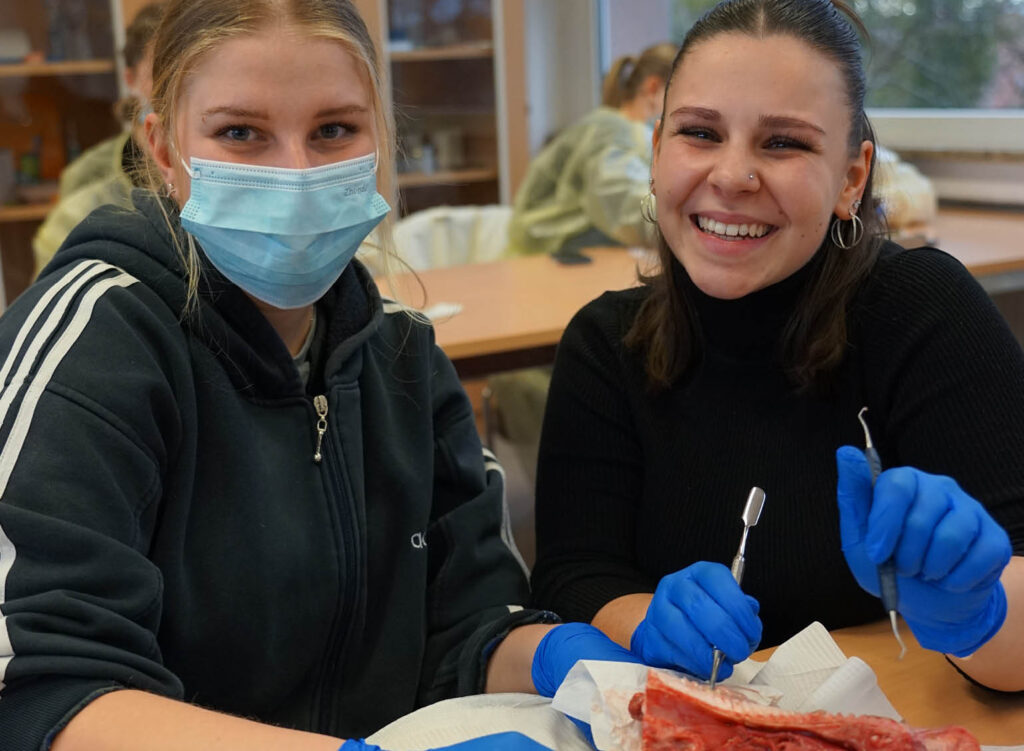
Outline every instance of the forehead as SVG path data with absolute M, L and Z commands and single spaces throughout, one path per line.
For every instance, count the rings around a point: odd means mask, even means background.
M 223 99 L 245 99 L 248 107 L 258 103 L 263 109 L 284 112 L 321 108 L 325 106 L 356 105 L 371 109 L 369 80 L 363 65 L 337 40 L 314 36 L 304 30 L 286 26 L 261 30 L 221 41 L 203 56 L 184 84 L 182 94 L 185 105 L 223 105 Z
M 837 62 L 800 39 L 789 35 L 753 36 L 742 33 L 729 32 L 716 35 L 693 46 L 681 60 L 669 88 L 667 112 L 683 103 L 698 104 L 694 99 L 701 99 L 700 106 L 715 107 L 715 102 L 743 101 L 760 104 L 774 113 L 791 110 L 839 108 L 848 119 L 846 84 Z

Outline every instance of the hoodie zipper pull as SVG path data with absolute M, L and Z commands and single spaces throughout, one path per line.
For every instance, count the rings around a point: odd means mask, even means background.
M 328 403 L 327 398 L 323 395 L 316 395 L 313 400 L 314 407 L 318 416 L 318 420 L 316 426 L 317 435 L 316 444 L 316 448 L 313 459 L 315 463 L 320 464 L 322 460 L 322 446 L 323 438 L 327 430 L 327 421 Z

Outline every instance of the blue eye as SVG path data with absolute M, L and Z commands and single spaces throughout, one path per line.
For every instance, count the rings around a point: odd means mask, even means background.
M 233 141 L 246 141 L 251 140 L 254 134 L 250 127 L 242 125 L 232 125 L 221 128 L 216 135 L 225 137 Z
M 338 139 L 350 134 L 354 133 L 356 129 L 339 123 L 328 123 L 318 127 L 318 137 L 327 140 L 333 140 Z

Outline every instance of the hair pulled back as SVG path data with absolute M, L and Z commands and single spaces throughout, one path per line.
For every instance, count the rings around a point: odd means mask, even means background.
M 724 0 L 705 13 L 690 29 L 674 61 L 665 94 L 691 49 L 721 34 L 745 34 L 758 39 L 781 35 L 799 39 L 834 62 L 842 77 L 850 123 L 848 141 L 850 156 L 858 155 L 862 141 L 876 142 L 864 108 L 866 86 L 858 31 L 868 36 L 855 12 L 839 0 Z M 836 246 L 828 231 L 816 254 L 822 256 L 784 332 L 779 346 L 790 380 L 799 387 L 825 386 L 845 355 L 847 335 L 846 311 L 850 300 L 876 260 L 886 227 L 873 192 L 874 155 L 858 214 L 865 228 L 859 243 L 846 249 Z M 651 289 L 624 341 L 628 347 L 643 352 L 649 386 L 655 391 L 664 390 L 684 374 L 700 355 L 700 337 L 695 325 L 691 304 L 674 275 L 679 274 L 672 251 L 658 228 L 659 273 L 641 279 Z
M 609 107 L 618 108 L 630 102 L 636 98 L 644 81 L 652 75 L 664 81 L 668 81 L 673 69 L 673 64 L 678 48 L 671 43 L 660 43 L 647 48 L 637 57 L 630 55 L 623 56 L 615 60 L 602 82 L 602 104 Z

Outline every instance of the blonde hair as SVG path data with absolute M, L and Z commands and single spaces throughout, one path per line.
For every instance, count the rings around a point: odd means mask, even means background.
M 602 88 L 602 104 L 609 107 L 618 108 L 632 101 L 636 98 L 643 83 L 648 77 L 653 75 L 667 82 L 670 76 L 678 49 L 673 43 L 661 43 L 647 48 L 637 57 L 630 55 L 623 56 L 614 61 L 610 69 L 603 79 Z
M 152 107 L 161 124 L 171 155 L 179 154 L 174 128 L 175 118 L 183 91 L 190 76 L 194 74 L 204 57 L 226 40 L 252 34 L 265 29 L 286 26 L 306 32 L 312 37 L 337 41 L 351 54 L 361 68 L 368 85 L 375 124 L 378 160 L 378 190 L 394 207 L 394 124 L 384 93 L 384 78 L 376 48 L 365 24 L 350 0 L 169 0 L 154 41 Z M 182 231 L 165 211 L 163 201 L 159 201 L 186 274 L 187 292 L 186 310 L 193 308 L 197 301 L 201 273 L 198 250 L 193 237 Z M 395 254 L 392 231 L 394 220 L 392 211 L 377 229 L 377 241 L 383 251 L 380 255 L 380 272 L 391 279 Z M 159 196 L 164 189 L 162 176 L 150 157 L 147 161 L 143 183 Z

